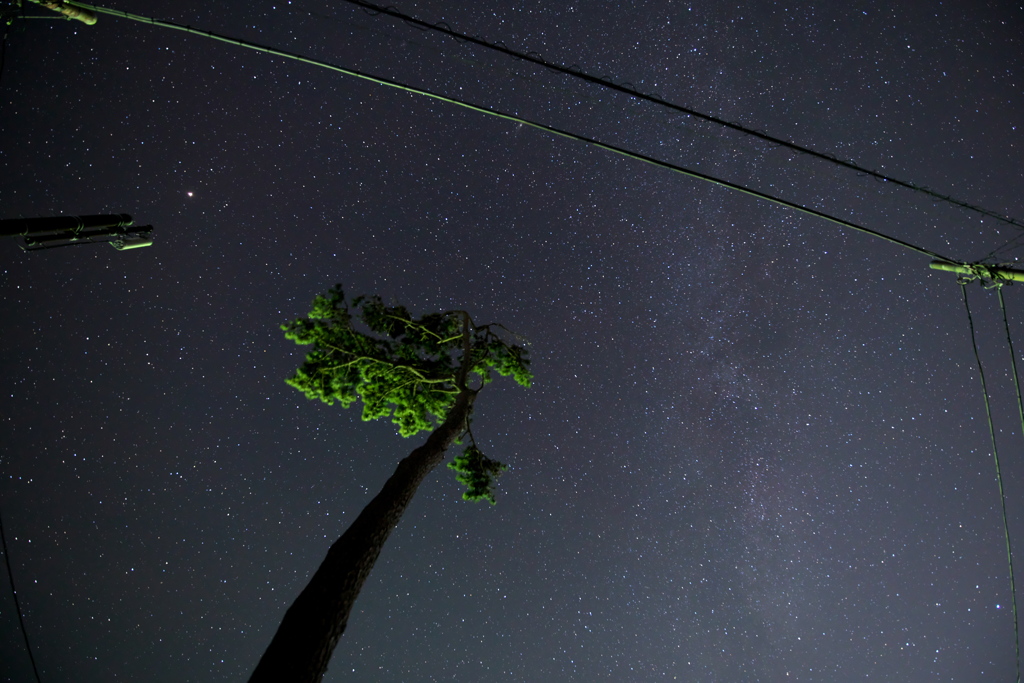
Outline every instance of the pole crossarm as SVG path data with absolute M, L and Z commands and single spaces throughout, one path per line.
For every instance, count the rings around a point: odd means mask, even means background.
M 1024 282 L 1024 271 L 1018 270 L 1001 265 L 994 264 L 968 263 L 957 263 L 941 260 L 935 260 L 930 263 L 930 268 L 937 270 L 957 273 L 971 280 L 977 279 L 998 286 L 1008 282 Z
M 88 25 L 93 25 L 97 23 L 97 18 L 95 14 L 87 9 L 74 3 L 58 1 L 34 0 L 29 1 L 50 9 L 64 16 L 65 18 L 79 21 Z
M 22 248 L 29 251 L 81 244 L 104 242 L 110 243 L 115 249 L 122 250 L 151 246 L 153 226 L 133 226 L 133 220 L 129 214 L 107 214 L 103 215 L 69 216 L 6 219 L 0 220 L 0 237 L 19 236 L 23 238 Z

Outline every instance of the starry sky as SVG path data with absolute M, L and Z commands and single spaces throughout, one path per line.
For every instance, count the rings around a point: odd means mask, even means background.
M 287 607 L 330 546 L 419 439 L 402 439 L 389 423 L 362 423 L 357 411 L 311 402 L 284 383 L 303 355 L 278 329 L 334 283 L 403 303 L 418 313 L 464 307 L 480 321 L 498 321 L 530 340 L 535 385 L 491 384 L 478 399 L 473 433 L 489 455 L 510 464 L 494 505 L 464 503 L 453 473 L 440 467 L 422 486 L 363 589 L 325 681 L 1013 681 L 1014 632 L 1002 516 L 982 396 L 959 285 L 921 255 L 771 204 L 507 121 L 197 36 L 103 15 L 97 25 L 24 18 L 10 28 L 0 89 L 0 217 L 126 213 L 156 229 L 153 247 L 121 253 L 102 244 L 24 253 L 12 237 L 0 243 L 0 500 L 14 578 L 42 681 L 241 681 L 251 672 Z M 1018 2 L 774 2 L 409 0 L 398 10 L 583 70 L 1022 219 L 1024 215 L 1024 12 Z M 328 0 L 120 0 L 116 8 L 236 36 L 494 107 L 756 188 L 964 260 L 1015 261 L 1022 230 L 787 150 L 488 51 Z M 996 295 L 973 283 L 968 289 L 992 397 L 1012 541 L 1024 549 L 1024 447 Z M 5 574 L 0 587 L 0 677 L 17 682 L 33 679 Z M 1024 349 L 1024 299 L 1016 286 L 1005 291 L 1013 338 Z

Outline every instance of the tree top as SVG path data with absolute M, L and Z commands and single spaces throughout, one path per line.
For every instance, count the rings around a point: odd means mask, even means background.
M 511 377 L 522 386 L 529 386 L 532 378 L 526 348 L 505 341 L 497 332 L 505 329 L 498 324 L 476 325 L 465 311 L 445 311 L 414 318 L 403 305 L 386 305 L 379 296 L 359 296 L 347 301 L 341 285 L 335 285 L 326 294 L 315 297 L 310 315 L 282 325 L 286 337 L 301 345 L 313 345 L 302 365 L 287 382 L 310 398 L 349 407 L 357 398 L 362 401 L 364 421 L 390 416 L 402 436 L 411 436 L 441 423 L 461 390 L 476 392 L 493 380 L 493 373 Z

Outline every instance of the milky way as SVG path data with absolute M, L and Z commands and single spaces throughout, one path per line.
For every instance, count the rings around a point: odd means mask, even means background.
M 540 131 L 200 37 L 105 16 L 96 24 L 20 19 L 10 29 L 0 90 L 1 217 L 122 213 L 155 227 L 154 246 L 122 253 L 100 244 L 24 254 L 10 238 L 3 246 L 0 504 L 27 630 L 44 681 L 244 680 L 286 609 L 333 541 L 416 442 L 348 411 L 309 402 L 284 383 L 303 351 L 284 339 L 278 325 L 306 313 L 313 296 L 340 281 L 350 293 L 377 293 L 419 312 L 464 308 L 528 338 L 537 382 L 529 392 L 492 384 L 479 398 L 473 433 L 491 455 L 509 464 L 495 507 L 466 504 L 449 470 L 432 474 L 391 538 L 359 600 L 325 681 L 685 681 L 1014 680 L 1015 662 L 1005 542 L 984 410 L 956 276 L 928 270 L 928 258 L 812 218 Z M 1023 20 L 1018 7 L 678 3 L 412 2 L 399 10 L 554 60 L 1020 218 Z M 1020 234 L 1017 228 L 555 73 L 334 2 L 125 2 L 119 8 L 282 48 L 507 111 L 772 193 L 956 258 L 978 259 Z M 1021 539 L 1021 439 L 1002 324 L 992 292 L 969 287 L 1002 450 L 1011 538 Z M 20 682 L 32 676 L 6 579 L 0 594 L 0 677 Z M 1014 334 L 1021 338 L 1024 310 L 1013 286 L 1005 291 Z M 1015 260 L 1016 242 L 998 254 Z

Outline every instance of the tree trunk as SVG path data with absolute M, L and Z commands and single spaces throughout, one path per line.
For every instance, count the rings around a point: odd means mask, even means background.
M 250 678 L 248 683 L 319 683 L 326 671 L 332 653 L 346 626 L 351 609 L 386 540 L 399 521 L 423 479 L 442 461 L 449 446 L 464 430 L 475 395 L 474 391 L 462 389 L 444 423 L 431 433 L 425 443 L 401 461 L 382 489 L 332 547 L 316 572 L 285 615 L 273 639 Z

